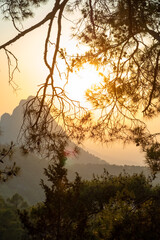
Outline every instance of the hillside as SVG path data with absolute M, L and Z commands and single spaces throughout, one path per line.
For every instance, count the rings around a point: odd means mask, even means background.
M 13 111 L 12 115 L 6 113 L 1 116 L 0 123 L 1 134 L 0 137 L 0 144 L 9 144 L 12 140 L 15 144 L 22 124 L 23 116 L 23 106 L 27 100 L 21 100 L 19 104 Z M 79 158 L 72 158 L 68 160 L 69 164 L 75 164 L 79 163 L 83 164 L 86 163 L 102 164 L 106 163 L 105 161 L 84 150 L 81 147 L 80 149 L 80 153 L 78 157 Z M 30 96 L 28 99 L 31 98 Z M 57 124 L 56 121 L 55 124 Z
M 48 166 L 47 160 L 41 159 L 36 156 L 32 154 L 23 155 L 19 149 L 15 149 L 15 153 L 14 153 L 12 161 L 16 161 L 18 166 L 22 167 L 20 173 L 18 176 L 11 179 L 5 183 L 1 183 L 0 191 L 0 195 L 2 195 L 7 198 L 7 197 L 11 197 L 14 193 L 18 193 L 23 196 L 25 200 L 27 200 L 29 204 L 33 204 L 43 199 L 43 192 L 40 186 L 40 179 L 45 179 L 43 172 L 43 169 Z M 75 172 L 78 172 L 80 176 L 84 179 L 91 179 L 93 176 L 93 174 L 98 175 L 102 175 L 105 168 L 111 175 L 118 175 L 124 172 L 131 174 L 144 172 L 147 176 L 149 174 L 149 170 L 145 167 L 133 166 L 122 166 L 112 165 L 105 163 L 101 164 L 95 163 L 88 163 L 84 164 L 79 161 L 79 163 L 69 164 L 72 159 L 68 159 L 66 165 L 68 172 L 69 179 L 73 180 L 75 177 Z M 86 157 L 92 159 L 92 155 L 86 152 L 83 152 L 83 158 L 84 156 L 83 162 L 87 161 Z M 81 159 L 82 156 L 78 157 Z M 78 162 L 78 160 L 73 160 Z

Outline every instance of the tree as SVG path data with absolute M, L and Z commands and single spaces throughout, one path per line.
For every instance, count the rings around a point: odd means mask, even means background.
M 42 179 L 41 181 L 41 185 L 44 190 L 45 194 L 45 201 L 36 205 L 29 210 L 19 211 L 19 214 L 21 221 L 28 232 L 31 239 L 56 240 L 69 240 L 75 239 L 79 240 L 88 239 L 92 239 L 90 233 L 88 229 L 88 220 L 93 210 L 90 206 L 88 209 L 86 204 L 84 203 L 88 201 L 80 196 L 83 192 L 84 186 L 83 182 L 77 173 L 75 180 L 72 182 L 69 181 L 67 175 L 67 170 L 65 167 L 66 158 L 63 151 L 61 152 L 55 162 L 47 168 L 44 172 L 50 184 L 46 184 Z
M 66 141 L 69 136 L 81 142 L 86 136 L 106 143 L 118 139 L 122 140 L 126 142 L 132 141 L 146 152 L 148 164 L 155 169 L 159 170 L 159 144 L 156 137 L 160 133 L 152 134 L 147 130 L 147 126 L 139 117 L 140 112 L 147 117 L 157 116 L 160 108 L 159 103 L 160 90 L 159 79 L 159 64 L 160 50 L 159 19 L 160 12 L 159 5 L 157 0 L 117 0 L 113 1 L 107 0 L 80 0 L 82 1 L 57 0 L 53 1 L 53 8 L 42 20 L 27 29 L 20 31 L 17 25 L 25 19 L 33 15 L 33 6 L 38 6 L 42 7 L 42 3 L 48 1 L 30 1 L 24 0 L 17 2 L 4 0 L 0 6 L 5 18 L 10 18 L 18 32 L 16 36 L 0 46 L 5 51 L 8 61 L 10 70 L 11 64 L 11 56 L 15 61 L 15 68 L 9 77 L 12 83 L 14 70 L 18 68 L 17 59 L 8 48 L 13 43 L 30 32 L 49 22 L 44 47 L 44 62 L 49 72 L 44 83 L 40 87 L 35 98 L 31 99 L 26 105 L 24 116 L 23 131 L 25 138 L 25 144 L 28 149 L 38 149 L 39 151 L 47 145 L 46 150 L 53 148 L 55 153 L 59 146 L 58 141 L 62 139 Z M 69 98 L 66 93 L 64 88 L 57 87 L 54 82 L 56 70 L 62 78 L 61 71 L 58 66 L 58 54 L 66 66 L 66 71 L 65 76 L 67 84 L 70 73 L 76 69 L 82 67 L 86 62 L 94 65 L 99 71 L 102 78 L 102 83 L 86 93 L 86 97 L 92 103 L 93 107 L 92 111 L 88 111 L 82 107 L 79 103 Z M 80 18 L 75 27 L 78 31 L 74 31 L 73 34 L 83 44 L 87 45 L 90 49 L 83 56 L 75 54 L 75 56 L 68 57 L 67 52 L 60 47 L 60 43 L 63 15 L 66 11 L 77 11 L 78 8 L 81 14 Z M 67 138 L 62 130 L 58 131 L 54 128 L 54 120 L 59 121 L 67 134 Z M 58 27 L 57 32 L 56 39 L 52 41 L 51 33 L 55 21 Z M 48 56 L 49 45 L 55 46 L 52 56 L 52 61 L 50 62 Z M 98 119 L 93 117 L 93 111 L 100 113 Z M 151 151 L 155 150 L 152 156 L 147 153 Z
M 159 186 L 153 187 L 151 184 L 151 179 L 147 178 L 142 174 L 135 174 L 132 176 L 125 174 L 121 174 L 118 176 L 111 176 L 105 171 L 101 177 L 95 177 L 89 181 L 84 181 L 77 174 L 74 181 L 68 181 L 67 170 L 65 166 L 66 157 L 62 154 L 59 158 L 57 162 L 51 165 L 45 170 L 45 174 L 49 183 L 47 184 L 41 181 L 41 185 L 45 193 L 45 198 L 44 202 L 38 204 L 29 209 L 23 211 L 19 211 L 19 215 L 24 227 L 28 232 L 31 239 L 48 240 L 52 239 L 79 240 L 87 239 L 98 240 L 106 239 L 107 240 L 144 239 L 148 240 L 152 238 L 158 240 L 160 232 L 159 227 L 160 220 L 159 215 L 160 207 L 159 196 L 160 190 Z
M 2 181 L 4 182 L 8 180 L 10 178 L 17 175 L 18 174 L 20 169 L 16 164 L 14 161 L 12 164 L 12 161 L 13 149 L 14 145 L 12 141 L 10 146 L 6 146 L 0 145 L 0 165 L 1 163 L 2 167 L 0 167 L 0 182 Z
M 148 191 L 148 196 L 141 196 L 143 197 L 136 200 L 137 197 L 135 189 L 127 188 L 124 183 L 122 193 L 118 193 L 115 198 L 112 198 L 108 205 L 105 205 L 105 208 L 99 213 L 97 215 L 96 221 L 94 222 L 95 234 L 97 240 L 103 239 L 116 240 L 122 240 L 129 239 L 134 240 L 139 239 L 143 239 L 147 240 L 152 239 L 159 239 L 160 232 L 158 225 L 160 220 L 158 212 L 160 211 L 159 204 L 159 187 L 151 187 L 151 186 L 147 189 L 148 186 L 145 184 L 143 185 L 144 189 Z M 142 175 L 136 178 L 134 183 L 137 188 L 138 186 L 138 178 L 140 179 L 141 185 L 144 179 Z M 133 177 L 129 177 L 126 182 L 131 180 Z
M 28 206 L 27 202 L 25 202 L 23 198 L 22 199 L 22 195 L 21 197 L 20 195 L 16 193 L 17 194 L 15 194 L 10 198 L 7 199 L 7 203 L 11 206 L 15 208 L 16 210 L 19 209 L 23 209 L 28 208 Z
M 14 204 L 12 204 L 14 198 L 19 199 L 19 204 L 18 208 L 22 210 L 24 206 L 25 207 L 27 208 L 28 206 L 21 196 L 20 196 L 17 194 L 15 194 L 11 199 L 5 200 L 1 197 L 0 198 L 0 235 L 2 240 L 6 240 L 13 239 L 13 240 L 28 239 L 28 236 L 22 227 L 22 225 L 19 219 L 17 212 L 17 205 L 15 208 Z
M 86 62 L 93 64 L 101 70 L 101 74 L 103 81 L 97 86 L 86 93 L 87 98 L 92 104 L 95 109 L 100 109 L 100 116 L 97 122 L 90 129 L 90 136 L 103 142 L 113 141 L 119 139 L 125 142 L 132 141 L 138 146 L 140 145 L 146 154 L 146 160 L 152 170 L 159 169 L 159 144 L 156 137 L 160 133 L 151 134 L 147 129 L 147 125 L 139 117 L 141 112 L 144 117 L 151 118 L 159 114 L 159 96 L 160 98 L 159 85 L 160 78 L 159 71 L 160 47 L 159 23 L 160 13 L 159 5 L 157 1 L 144 1 L 121 0 L 117 1 L 89 1 L 81 11 L 83 16 L 82 18 L 85 22 L 83 31 L 78 36 L 79 41 L 87 44 L 90 48 L 83 57 L 78 57 L 75 61 L 75 65 L 81 65 Z

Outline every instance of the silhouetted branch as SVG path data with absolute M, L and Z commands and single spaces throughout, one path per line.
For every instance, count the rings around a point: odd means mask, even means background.
M 11 163 L 12 159 L 14 145 L 12 141 L 11 144 L 11 145 L 7 147 L 8 146 L 0 146 L 1 147 L 0 150 L 0 166 L 1 164 L 0 169 L 0 182 L 2 181 L 4 182 L 8 180 L 10 178 L 17 175 L 18 174 L 20 169 L 16 164 L 15 162 Z M 9 160 L 10 158 L 10 162 Z
M 156 88 L 157 77 L 159 68 L 159 64 L 160 50 L 157 55 L 156 60 L 154 71 L 154 77 L 152 85 L 152 90 L 150 94 L 148 103 L 144 110 L 142 111 L 145 113 L 151 104 L 152 98 L 153 100 L 153 95 Z

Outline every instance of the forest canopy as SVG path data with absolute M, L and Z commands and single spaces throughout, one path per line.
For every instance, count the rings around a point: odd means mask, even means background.
M 158 115 L 160 110 L 160 78 L 159 69 L 160 47 L 160 6 L 157 0 L 78 0 L 58 0 L 52 1 L 52 7 L 46 16 L 42 16 L 40 21 L 34 24 L 27 29 L 19 28 L 27 18 L 33 17 L 38 7 L 43 9 L 43 4 L 51 4 L 51 1 L 31 1 L 25 0 L 15 1 L 0 0 L 0 9 L 4 19 L 7 19 L 13 23 L 13 28 L 17 29 L 17 35 L 10 39 L 0 46 L 0 50 L 5 51 L 8 62 L 10 83 L 14 82 L 14 73 L 18 68 L 18 60 L 10 49 L 10 45 L 15 43 L 21 38 L 39 28 L 46 23 L 47 28 L 44 46 L 44 56 L 43 60 L 48 72 L 45 80 L 39 88 L 35 97 L 28 101 L 25 107 L 22 130 L 24 138 L 24 147 L 29 150 L 35 149 L 39 151 L 45 148 L 51 159 L 58 151 L 62 144 L 66 144 L 68 137 L 78 141 L 80 143 L 87 138 L 91 138 L 106 143 L 119 139 L 125 142 L 133 142 L 143 150 L 146 154 L 146 161 L 153 170 L 159 170 L 160 152 L 160 145 L 156 137 L 159 133 L 158 132 L 153 134 L 148 131 L 147 126 L 141 117 L 152 118 Z M 86 62 L 94 66 L 100 74 L 101 80 L 100 84 L 91 89 L 86 92 L 86 99 L 92 103 L 92 109 L 85 109 L 80 103 L 69 97 L 65 91 L 65 87 L 72 72 L 80 70 Z M 76 22 L 70 19 L 73 24 L 72 33 L 73 37 L 81 44 L 87 46 L 87 51 L 82 54 L 76 52 L 72 55 L 68 55 L 66 50 L 61 47 L 61 36 L 63 25 L 63 18 L 66 18 L 70 11 L 71 12 L 80 18 Z M 55 85 L 55 80 L 57 71 L 60 79 L 64 77 L 65 83 L 63 87 L 59 87 Z M 60 64 L 58 64 L 60 58 L 64 63 L 66 67 L 63 75 Z M 54 128 L 54 121 L 60 122 L 63 128 L 57 129 Z M 11 58 L 15 59 L 15 68 L 11 72 Z M 53 45 L 52 59 L 49 58 L 49 46 Z M 55 23 L 57 27 L 56 33 L 53 40 L 53 27 Z
M 133 240 L 138 239 L 143 239 L 148 240 L 153 239 L 158 240 L 160 235 L 159 224 L 159 213 L 160 207 L 159 196 L 160 186 L 153 187 L 150 178 L 147 179 L 143 174 L 135 174 L 131 176 L 124 173 L 117 176 L 113 176 L 104 171 L 103 175 L 94 177 L 89 181 L 83 180 L 77 173 L 74 180 L 70 181 L 65 167 L 66 157 L 60 154 L 56 162 L 43 171 L 48 181 L 41 180 L 41 185 L 45 194 L 45 200 L 28 209 L 20 210 L 19 215 L 24 228 L 32 239 L 37 240 L 87 240 L 115 240 L 119 239 L 124 240 L 129 239 Z

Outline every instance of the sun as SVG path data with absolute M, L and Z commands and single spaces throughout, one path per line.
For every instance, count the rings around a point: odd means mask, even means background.
M 98 71 L 95 68 L 95 67 L 88 64 L 86 64 L 86 66 L 82 69 L 79 71 L 70 75 L 68 83 L 65 88 L 65 91 L 69 98 L 80 102 L 83 107 L 89 107 L 90 105 L 87 101 L 85 97 L 85 92 L 93 86 L 99 83 L 101 79 L 101 78 Z

